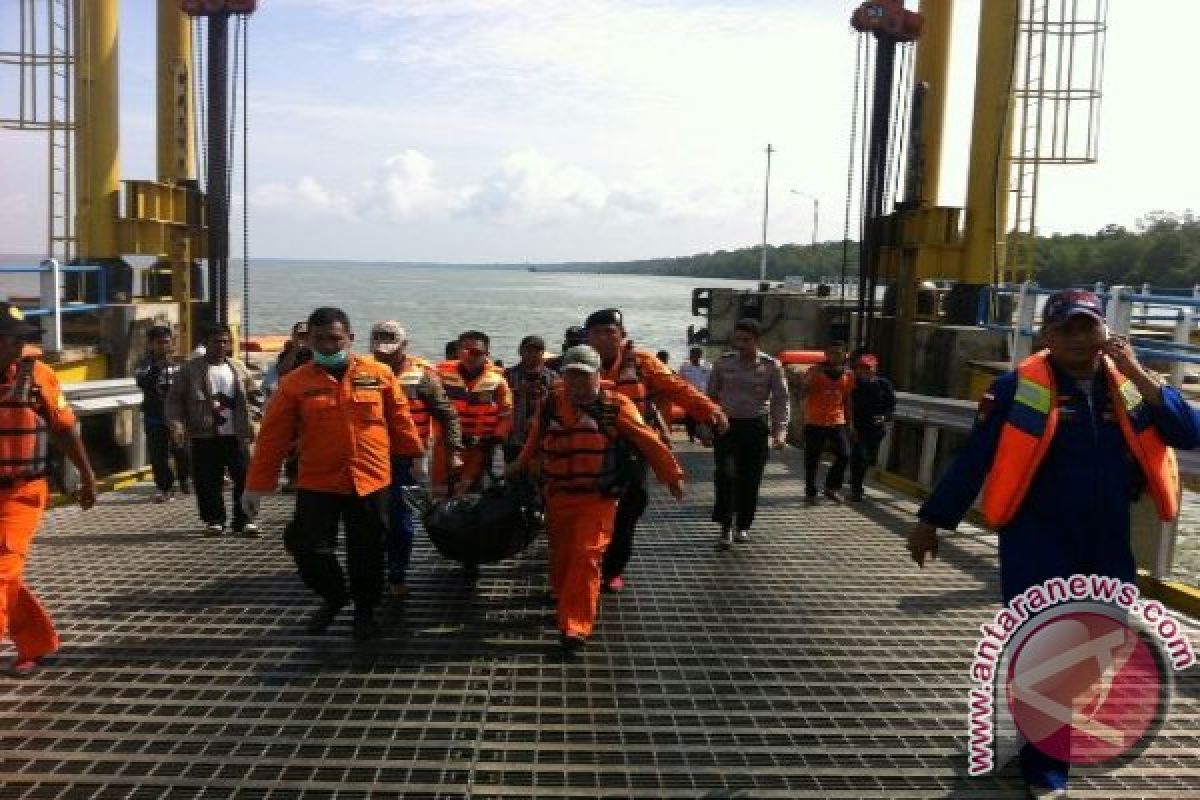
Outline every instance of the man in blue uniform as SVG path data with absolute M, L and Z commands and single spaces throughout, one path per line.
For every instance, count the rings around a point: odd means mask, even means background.
M 1099 299 L 1089 291 L 1065 290 L 1049 296 L 1043 313 L 1043 333 L 1048 350 L 1031 356 L 1018 370 L 999 377 L 980 402 L 976 423 L 958 457 L 918 513 L 919 520 L 909 534 L 908 549 L 921 567 L 927 554 L 937 557 L 937 528 L 955 529 L 985 484 L 984 511 L 998 529 L 1002 592 L 1006 603 L 1026 589 L 1051 578 L 1094 573 L 1133 583 L 1137 572 L 1130 544 L 1130 505 L 1146 487 L 1159 490 L 1172 481 L 1164 474 L 1147 475 L 1145 466 L 1136 460 L 1128 442 L 1135 429 L 1122 430 L 1123 421 L 1134 420 L 1141 428 L 1140 436 L 1153 436 L 1168 447 L 1191 449 L 1200 446 L 1200 414 L 1174 389 L 1143 370 L 1126 339 L 1108 335 Z M 1027 744 L 1021 749 L 1022 773 L 1032 796 L 1065 796 L 1068 765 Z M 1022 473 L 1021 429 L 1037 431 L 1039 396 L 1045 412 L 1056 410 L 1057 424 L 1046 426 L 1041 434 L 1050 438 L 1031 465 L 1032 478 L 1020 489 L 1002 488 Z M 1052 381 L 1048 392 L 1029 379 L 1031 366 L 1048 366 Z M 1007 500 L 1009 510 L 997 514 Z

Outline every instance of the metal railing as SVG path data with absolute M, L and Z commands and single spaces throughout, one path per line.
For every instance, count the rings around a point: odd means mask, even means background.
M 63 302 L 63 275 L 72 273 L 83 274 L 95 274 L 97 283 L 97 298 L 107 298 L 105 267 L 98 265 L 62 265 L 55 259 L 46 259 L 36 266 L 14 266 L 0 267 L 0 274 L 38 274 L 40 278 L 39 307 L 21 308 L 26 317 L 44 317 L 45 321 L 42 327 L 42 345 L 48 352 L 62 351 L 62 318 L 64 314 L 96 311 L 104 308 L 106 303 L 72 302 Z
M 1097 284 L 1092 288 L 1104 302 L 1106 323 L 1112 332 L 1129 337 L 1136 353 L 1141 357 L 1170 365 L 1168 378 L 1174 386 L 1182 386 L 1186 365 L 1200 365 L 1200 346 L 1191 343 L 1192 336 L 1200 327 L 1200 286 L 1179 290 L 1159 289 L 1153 292 L 1148 284 L 1137 291 L 1131 287 Z M 1057 290 L 1042 288 L 1032 282 L 1016 286 L 1004 285 L 986 288 L 980 294 L 977 309 L 977 325 L 985 329 L 1009 333 L 1011 362 L 1015 365 L 1031 353 L 1037 332 L 1036 323 L 1039 300 Z M 1011 312 L 1005 320 L 994 319 L 998 297 L 1012 297 Z M 1161 322 L 1159 333 L 1170 336 L 1169 340 L 1153 337 L 1146 323 Z
M 914 481 L 923 491 L 932 491 L 939 469 L 943 464 L 938 461 L 939 443 L 944 432 L 964 434 L 970 431 L 975 421 L 976 403 L 967 400 L 933 397 L 898 391 L 895 418 L 899 423 L 920 428 L 922 433 L 921 444 L 916 475 L 905 475 L 893 472 L 908 481 Z M 1178 522 L 1161 524 L 1160 530 L 1151 532 L 1154 542 L 1152 563 L 1146 566 L 1152 577 L 1163 579 L 1171 575 L 1178 532 Z M 1180 473 L 1185 479 L 1200 480 L 1200 451 L 1177 451 Z M 880 448 L 878 461 L 884 472 L 889 472 L 890 455 L 894 447 L 895 431 L 893 426 L 888 432 Z
M 132 415 L 130 422 L 130 442 L 128 446 L 128 463 L 131 470 L 138 470 L 146 465 L 146 449 L 144 431 L 141 416 L 142 393 L 133 378 L 123 378 L 66 384 L 62 386 L 64 397 L 77 416 L 81 417 L 128 412 Z M 70 463 L 64 459 L 63 465 L 62 486 L 74 488 L 78 483 L 78 473 Z

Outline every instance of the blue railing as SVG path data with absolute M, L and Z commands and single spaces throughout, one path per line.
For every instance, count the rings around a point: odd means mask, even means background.
M 40 307 L 21 307 L 26 317 L 45 318 L 43 330 L 43 346 L 52 351 L 62 350 L 61 325 L 61 315 L 71 313 L 79 313 L 101 310 L 108 305 L 104 300 L 107 296 L 107 274 L 104 266 L 92 264 L 60 265 L 55 259 L 49 259 L 36 266 L 12 266 L 0 267 L 0 274 L 38 274 L 40 278 L 39 295 Z M 100 298 L 100 302 L 63 302 L 61 281 L 63 274 L 96 274 L 96 297 Z

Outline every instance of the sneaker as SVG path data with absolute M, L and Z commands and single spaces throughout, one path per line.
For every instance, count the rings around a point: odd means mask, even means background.
M 216 523 L 206 525 L 204 535 L 210 537 L 217 537 L 225 535 L 225 529 L 224 525 Z
M 825 489 L 822 495 L 835 504 L 840 504 L 844 502 L 841 494 L 838 490 L 832 489 Z
M 248 538 L 256 538 L 260 537 L 262 532 L 260 527 L 256 523 L 250 522 L 246 522 L 243 526 L 237 533 Z
M 602 591 L 612 594 L 620 593 L 625 588 L 625 582 L 620 575 L 604 579 L 602 586 Z
M 736 534 L 736 540 L 740 543 L 747 543 L 750 539 L 749 530 L 738 530 Z
M 564 651 L 568 654 L 572 654 L 579 651 L 586 645 L 587 641 L 585 637 L 579 634 L 569 633 L 563 633 L 560 638 L 560 643 Z
M 1065 798 L 1069 796 L 1066 786 L 1056 787 L 1051 787 L 1032 784 L 1027 784 L 1026 787 L 1028 797 L 1034 800 L 1041 800 L 1044 798 Z
M 311 634 L 319 634 L 324 632 L 334 620 L 342 607 L 341 605 L 333 605 L 326 602 L 321 605 L 317 610 L 312 613 L 306 625 L 307 632 Z
M 29 677 L 37 673 L 43 666 L 41 659 L 37 658 L 21 659 L 14 660 L 9 669 L 10 676 L 22 678 Z
M 728 550 L 733 545 L 733 532 L 731 526 L 723 526 L 718 536 L 717 549 L 720 550 Z
M 352 636 L 355 641 L 363 642 L 377 638 L 379 634 L 379 625 L 375 618 L 373 613 L 365 615 L 360 615 L 356 613 L 352 629 Z

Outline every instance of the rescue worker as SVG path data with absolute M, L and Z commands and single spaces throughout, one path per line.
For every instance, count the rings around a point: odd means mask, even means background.
M 1030 587 L 1055 577 L 1094 574 L 1133 583 L 1137 576 L 1130 541 L 1130 504 L 1141 492 L 1148 492 L 1164 522 L 1175 518 L 1179 509 L 1179 477 L 1173 448 L 1192 449 L 1200 446 L 1200 415 L 1179 393 L 1140 366 L 1127 340 L 1107 333 L 1100 300 L 1088 290 L 1064 290 L 1050 295 L 1044 308 L 1042 332 L 1046 348 L 1024 360 L 1015 370 L 996 379 L 979 404 L 975 425 L 959 454 L 923 506 L 908 537 L 908 550 L 921 567 L 927 554 L 937 557 L 937 528 L 955 529 L 982 489 L 982 511 L 990 526 L 998 531 L 1001 586 L 1005 604 Z M 1032 795 L 1065 796 L 1069 765 L 1027 743 L 1021 750 L 1022 774 Z
M 228 325 L 216 324 L 208 327 L 204 336 L 205 354 L 191 359 L 182 367 L 167 396 L 166 409 L 173 440 L 178 447 L 190 446 L 192 475 L 199 514 L 205 526 L 205 536 L 222 536 L 226 531 L 227 513 L 223 495 L 225 474 L 232 478 L 232 529 L 234 533 L 252 537 L 260 535 L 258 526 L 245 518 L 241 505 L 249 448 L 254 435 L 250 406 L 261 404 L 261 395 L 243 362 L 228 356 L 232 348 L 232 336 Z
M 142 418 L 146 450 L 157 492 L 155 499 L 159 503 L 168 501 L 177 482 L 182 494 L 190 494 L 189 479 L 190 467 L 188 450 L 173 441 L 167 421 L 165 405 L 171 386 L 178 376 L 181 366 L 173 360 L 175 342 L 169 327 L 157 325 L 146 330 L 146 352 L 135 367 L 135 382 L 143 392 Z
M 622 313 L 616 309 L 602 309 L 591 314 L 585 322 L 589 343 L 600 355 L 602 362 L 602 378 L 610 381 L 617 392 L 633 400 L 645 422 L 658 431 L 667 445 L 666 427 L 655 406 L 655 400 L 661 397 L 681 407 L 699 422 L 712 425 L 718 435 L 728 430 L 728 419 L 716 404 L 662 364 L 653 353 L 636 348 L 627 336 Z M 635 528 L 648 503 L 645 462 L 639 459 L 636 474 L 623 491 L 618 504 L 612 537 L 602 566 L 603 588 L 609 592 L 620 592 L 624 587 L 623 573 L 632 555 Z
M 410 413 L 423 446 L 428 447 L 436 431 L 443 446 L 449 454 L 449 472 L 454 475 L 462 468 L 462 436 L 458 417 L 446 394 L 436 371 L 430 363 L 419 357 L 407 354 L 408 338 L 406 330 L 399 322 L 390 320 L 375 323 L 370 330 L 370 344 L 373 357 L 378 361 L 389 366 L 404 390 Z M 403 488 L 414 484 L 426 477 L 424 457 L 416 459 L 405 456 L 393 455 L 391 460 L 392 480 L 389 496 L 389 526 L 387 534 L 387 573 L 390 596 L 396 599 L 405 599 L 409 594 L 406 578 L 411 556 L 415 527 L 413 516 L 403 496 Z
M 848 425 L 854 421 L 852 393 L 854 386 L 854 375 L 845 367 L 846 355 L 844 342 L 832 342 L 825 349 L 825 361 L 810 368 L 800 381 L 799 390 L 804 399 L 805 498 L 808 505 L 817 503 L 817 473 L 822 455 L 827 446 L 833 448 L 834 460 L 826 475 L 823 496 L 836 503 L 842 503 L 841 489 L 850 453 L 850 446 L 855 431 Z
M 539 335 L 524 336 L 519 345 L 520 362 L 505 371 L 505 379 L 513 395 L 513 424 L 504 446 L 505 463 L 509 463 L 516 459 L 522 450 L 533 419 L 542 401 L 557 378 L 557 373 L 544 365 L 545 342 Z
M 484 332 L 467 331 L 459 336 L 459 360 L 439 364 L 438 371 L 446 392 L 458 415 L 463 437 L 462 466 L 458 476 L 451 476 L 448 469 L 448 454 L 444 445 L 434 448 L 431 470 L 434 496 L 463 495 L 476 488 L 485 473 L 491 469 L 495 447 L 510 434 L 512 423 L 512 395 L 502 371 L 491 364 L 489 357 L 490 339 Z
M 249 518 L 257 516 L 263 496 L 275 490 L 281 465 L 294 441 L 299 443 L 299 469 L 294 520 L 286 528 L 283 542 L 293 556 L 302 581 L 323 600 L 308 622 L 309 633 L 323 633 L 347 602 L 347 584 L 336 555 L 339 522 L 344 523 L 350 598 L 354 601 L 353 637 L 357 640 L 371 639 L 378 633 L 375 611 L 381 596 L 384 573 L 384 549 L 392 455 L 411 458 L 420 457 L 424 448 L 410 413 L 404 391 L 388 366 L 349 352 L 353 335 L 348 317 L 340 308 L 322 307 L 313 311 L 308 320 L 314 360 L 288 373 L 268 407 L 249 472 L 243 506 Z
M 0 636 L 8 636 L 16 647 L 16 656 L 10 668 L 13 675 L 26 676 L 38 671 L 43 659 L 58 649 L 59 639 L 49 614 L 23 580 L 25 562 L 49 495 L 49 441 L 61 450 L 79 472 L 80 482 L 76 497 L 85 511 L 95 505 L 96 481 L 82 442 L 75 430 L 76 419 L 63 395 L 55 372 L 40 361 L 32 348 L 28 349 L 24 342 L 38 331 L 26 321 L 20 309 L 8 303 L 0 303 Z
M 631 448 L 639 452 L 678 501 L 683 498 L 683 472 L 656 430 L 645 424 L 633 402 L 615 391 L 601 386 L 601 357 L 592 347 L 581 345 L 569 349 L 562 358 L 562 381 L 554 386 L 534 420 L 524 450 L 506 472 L 512 477 L 527 469 L 541 479 L 545 494 L 547 535 L 550 546 L 550 585 L 557 602 L 557 621 L 563 647 L 572 652 L 585 644 L 594 627 L 601 582 L 601 560 L 612 534 L 622 485 L 633 477 L 628 456 Z
M 878 360 L 876 356 L 864 351 L 853 361 L 855 380 L 852 399 L 855 435 L 851 454 L 850 469 L 850 500 L 861 501 L 864 497 L 863 483 L 867 469 L 876 462 L 881 444 L 886 434 L 896 406 L 896 397 L 893 383 L 877 374 Z
M 586 331 L 582 326 L 574 325 L 565 329 L 564 335 L 559 354 L 545 361 L 545 366 L 549 369 L 556 373 L 561 371 L 562 354 L 571 348 L 578 345 L 587 343 L 587 336 Z
M 783 449 L 790 415 L 789 395 L 782 364 L 759 349 L 762 328 L 755 319 L 741 319 L 735 325 L 731 339 L 732 351 L 724 354 L 713 366 L 707 389 L 708 396 L 718 403 L 729 419 L 729 430 L 714 441 L 715 471 L 715 502 L 711 518 L 721 527 L 717 548 L 728 549 L 734 541 L 747 542 L 756 511 L 761 481 L 770 448 Z

